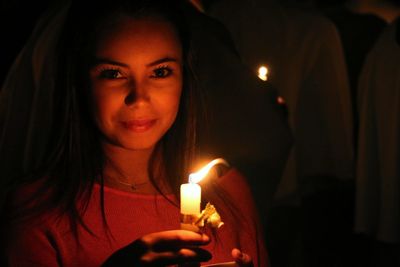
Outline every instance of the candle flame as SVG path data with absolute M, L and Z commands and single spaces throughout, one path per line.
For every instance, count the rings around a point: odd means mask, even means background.
M 218 159 L 215 159 L 210 162 L 205 166 L 198 171 L 189 175 L 189 183 L 197 183 L 201 181 L 208 173 L 212 167 L 218 164 L 222 164 L 226 166 L 229 166 L 228 162 L 225 160 L 221 158 L 216 158 Z
M 267 81 L 268 77 L 267 74 L 268 76 L 268 68 L 264 66 L 260 66 L 258 70 L 258 76 L 261 80 L 266 81 Z
M 277 103 L 281 105 L 285 105 L 286 103 L 285 99 L 283 97 L 279 96 L 277 98 Z

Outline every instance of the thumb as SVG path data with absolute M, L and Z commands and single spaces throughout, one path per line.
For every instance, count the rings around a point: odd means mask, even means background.
M 241 267 L 252 267 L 254 266 L 252 260 L 252 258 L 247 254 L 240 251 L 239 249 L 235 248 L 234 248 L 231 253 L 236 263 Z

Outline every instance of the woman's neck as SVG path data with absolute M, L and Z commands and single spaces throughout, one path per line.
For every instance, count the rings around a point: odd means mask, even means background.
M 130 192 L 153 194 L 157 193 L 157 191 L 151 183 L 149 173 L 148 171 L 149 161 L 153 151 L 152 149 L 144 150 L 129 150 L 110 144 L 103 144 L 103 148 L 106 156 L 106 160 L 103 173 L 105 184 L 113 188 Z

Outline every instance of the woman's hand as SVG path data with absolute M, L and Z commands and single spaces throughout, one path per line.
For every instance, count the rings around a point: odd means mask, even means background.
M 252 260 L 252 259 L 249 255 L 242 252 L 239 249 L 235 248 L 234 248 L 231 253 L 236 263 L 241 267 L 252 267 L 254 266 Z
M 102 266 L 104 267 L 111 266 L 162 266 L 178 264 L 189 262 L 197 262 L 208 261 L 212 257 L 209 252 L 199 247 L 207 244 L 210 242 L 210 238 L 204 234 L 201 234 L 185 230 L 173 230 L 167 231 L 153 233 L 146 235 L 112 254 Z

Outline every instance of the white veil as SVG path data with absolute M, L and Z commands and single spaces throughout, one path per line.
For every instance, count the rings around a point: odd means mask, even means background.
M 54 102 L 52 97 L 55 91 L 54 73 L 56 61 L 54 53 L 60 33 L 70 5 L 63 0 L 63 3 L 47 11 L 39 20 L 33 32 L 11 67 L 0 92 L 0 155 L 1 189 L 4 190 L 5 183 L 30 172 L 36 168 L 43 162 L 50 135 L 51 128 L 54 121 L 57 120 L 52 113 Z

